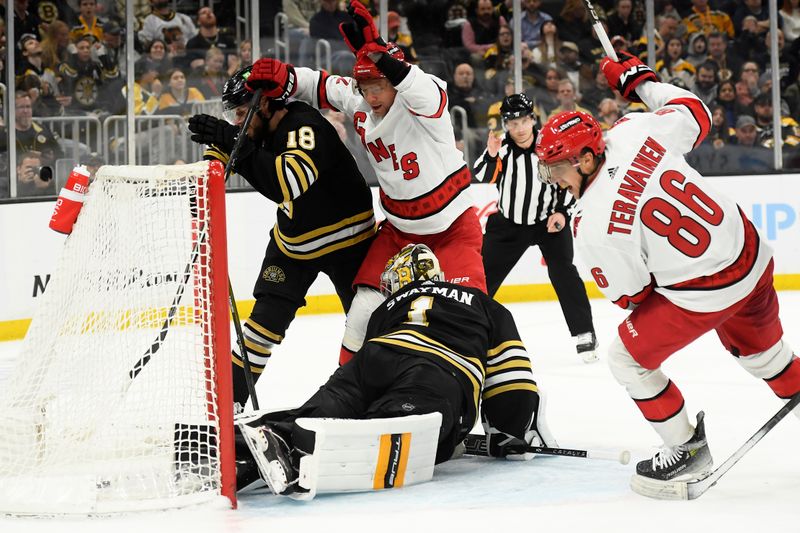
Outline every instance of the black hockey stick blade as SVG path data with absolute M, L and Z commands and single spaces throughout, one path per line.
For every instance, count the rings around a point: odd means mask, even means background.
M 589 459 L 607 460 L 627 464 L 630 460 L 630 452 L 627 450 L 618 451 L 560 448 L 533 446 L 529 446 L 526 450 L 528 453 Z M 481 434 L 468 434 L 464 441 L 465 449 L 465 454 L 477 456 L 489 456 L 485 436 Z
M 637 493 L 657 499 L 682 500 L 692 500 L 700 497 L 713 486 L 751 449 L 785 417 L 795 409 L 800 403 L 800 393 L 797 393 L 738 449 L 721 465 L 709 474 L 699 479 L 684 481 L 663 481 L 651 480 L 634 475 L 631 481 L 631 487 Z

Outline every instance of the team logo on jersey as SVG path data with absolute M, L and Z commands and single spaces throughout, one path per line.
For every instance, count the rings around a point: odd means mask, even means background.
M 409 412 L 414 411 L 416 407 L 412 404 L 410 403 L 403 403 L 401 406 L 401 408 L 405 411 Z
M 281 268 L 277 266 L 271 265 L 264 270 L 262 276 L 265 281 L 277 283 L 281 283 L 285 281 L 286 277 L 284 272 Z
M 612 167 L 608 169 L 609 178 L 612 180 L 613 180 L 615 176 L 618 169 L 618 167 Z

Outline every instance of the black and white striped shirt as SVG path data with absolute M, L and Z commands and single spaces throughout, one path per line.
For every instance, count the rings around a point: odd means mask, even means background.
M 501 146 L 496 158 L 491 158 L 486 151 L 476 160 L 473 171 L 476 178 L 482 182 L 497 183 L 499 191 L 498 209 L 503 216 L 516 224 L 531 225 L 547 220 L 549 216 L 556 212 L 560 212 L 567 216 L 567 210 L 575 204 L 575 199 L 565 190 L 553 185 L 546 185 L 539 181 L 537 173 L 538 158 L 535 154 L 535 143 L 526 149 L 518 147 L 508 135 L 504 134 Z

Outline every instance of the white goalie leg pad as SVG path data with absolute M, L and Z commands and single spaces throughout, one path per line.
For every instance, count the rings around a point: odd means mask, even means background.
M 368 491 L 400 487 L 428 481 L 432 478 L 442 417 L 440 412 L 394 418 L 361 420 L 310 418 L 300 418 L 295 421 L 296 425 L 303 429 L 314 432 L 314 452 L 301 458 L 299 472 L 299 488 L 306 492 L 291 493 L 291 498 L 307 500 L 319 493 Z
M 618 335 L 609 347 L 608 362 L 611 373 L 620 384 L 624 386 L 632 399 L 641 400 L 655 397 L 663 391 L 669 385 L 670 379 L 659 369 L 649 370 L 641 366 L 631 355 Z M 694 428 L 689 421 L 685 405 L 678 414 L 663 422 L 649 422 L 663 440 L 665 445 L 672 446 L 684 443 L 691 438 L 694 432 Z
M 342 343 L 344 347 L 354 353 L 358 351 L 363 345 L 369 320 L 373 312 L 385 299 L 383 295 L 378 291 L 372 288 L 363 286 L 359 286 L 352 302 L 348 313 L 346 319 L 345 331 Z

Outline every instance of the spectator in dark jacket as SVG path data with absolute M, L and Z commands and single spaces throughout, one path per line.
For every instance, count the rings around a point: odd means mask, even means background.
M 312 16 L 309 22 L 309 36 L 316 38 L 323 38 L 327 40 L 341 41 L 343 39 L 339 31 L 339 24 L 350 22 L 351 20 L 347 13 L 339 8 L 339 0 L 320 0 L 320 10 Z

